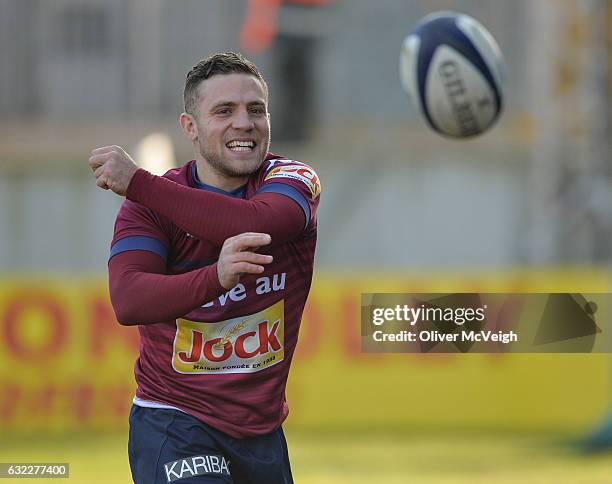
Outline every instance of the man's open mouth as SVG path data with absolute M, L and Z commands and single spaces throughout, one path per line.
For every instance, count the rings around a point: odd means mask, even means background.
M 235 152 L 246 152 L 251 151 L 255 148 L 256 144 L 253 140 L 233 140 L 227 143 L 226 142 L 226 147 Z

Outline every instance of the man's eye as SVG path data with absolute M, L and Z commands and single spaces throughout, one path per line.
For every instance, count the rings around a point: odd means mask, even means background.
M 252 114 L 261 115 L 263 115 L 265 112 L 266 111 L 262 108 L 251 108 L 251 110 L 250 110 Z
M 222 114 L 220 115 L 229 114 L 231 113 L 231 110 L 228 108 L 225 108 L 217 110 L 217 114 Z

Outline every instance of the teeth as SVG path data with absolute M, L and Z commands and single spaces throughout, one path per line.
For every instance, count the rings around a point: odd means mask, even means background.
M 254 148 L 255 144 L 253 141 L 241 141 L 235 140 L 226 144 L 227 147 L 235 151 L 247 151 L 253 148 Z

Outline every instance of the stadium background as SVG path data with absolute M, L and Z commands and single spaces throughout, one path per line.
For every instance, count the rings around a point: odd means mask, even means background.
M 217 50 L 241 50 L 258 62 L 270 84 L 274 151 L 312 163 L 323 182 L 316 275 L 287 392 L 292 413 L 286 425 L 297 483 L 395 482 L 610 482 L 611 454 L 583 455 L 571 444 L 583 438 L 610 410 L 610 355 L 368 355 L 359 353 L 359 293 L 388 291 L 590 292 L 611 291 L 612 229 L 611 82 L 612 5 L 606 0 L 433 1 L 301 0 L 286 1 L 245 0 L 0 0 L 0 462 L 70 462 L 72 482 L 129 482 L 126 419 L 134 387 L 132 367 L 137 347 L 136 331 L 115 323 L 106 288 L 105 267 L 118 198 L 95 188 L 86 161 L 92 147 L 118 143 L 146 163 L 190 160 L 191 149 L 177 128 L 184 75 L 197 60 Z M 439 138 L 424 126 L 400 89 L 397 71 L 399 45 L 411 26 L 426 13 L 443 9 L 463 11 L 483 22 L 500 42 L 508 67 L 506 111 L 498 126 L 485 136 L 464 143 Z

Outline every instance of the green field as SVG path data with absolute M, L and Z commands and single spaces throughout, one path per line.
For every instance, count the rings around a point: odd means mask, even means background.
M 397 483 L 531 483 L 570 483 L 591 484 L 612 482 L 612 454 L 584 455 L 576 451 L 562 438 L 554 436 L 496 435 L 431 435 L 427 436 L 353 433 L 315 435 L 288 431 L 288 437 L 295 481 L 300 484 Z M 88 484 L 131 483 L 126 451 L 126 433 L 110 435 L 24 439 L 10 442 L 3 436 L 0 446 L 0 462 L 70 462 L 70 482 Z M 67 482 L 55 479 L 6 479 L 22 483 Z

